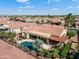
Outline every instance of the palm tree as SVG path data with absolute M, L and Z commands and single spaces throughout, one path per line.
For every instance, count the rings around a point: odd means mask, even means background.
M 40 49 L 42 44 L 43 44 L 43 41 L 39 39 L 36 39 L 33 43 L 33 47 L 36 48 L 37 57 L 38 59 L 38 55 L 39 49 Z
M 42 40 L 38 39 L 36 39 L 33 43 L 33 47 L 39 49 L 44 42 Z
M 72 13 L 70 13 L 66 16 L 65 21 L 65 26 L 68 27 L 72 27 L 75 23 L 75 16 L 72 15 Z

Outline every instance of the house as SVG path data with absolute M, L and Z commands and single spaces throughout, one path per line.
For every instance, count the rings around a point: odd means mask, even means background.
M 26 34 L 27 34 L 27 38 L 31 38 L 31 37 L 36 39 L 39 38 L 44 39 L 42 40 L 46 41 L 47 44 L 50 44 L 48 43 L 53 41 L 58 42 L 65 42 L 67 39 L 66 32 L 67 34 L 67 29 L 66 29 L 62 26 L 52 25 L 46 24 L 41 25 L 37 26 L 39 25 L 35 26 L 33 26 L 26 28 L 22 28 L 22 32 Z
M 0 20 L 10 20 L 10 17 L 8 16 L 2 16 L 1 15 Z
M 46 20 L 48 21 L 48 22 L 52 24 L 59 24 L 64 25 L 64 23 L 65 23 L 63 19 L 57 18 L 51 18 Z
M 25 22 L 29 23 L 27 22 L 32 23 L 36 22 L 32 19 L 34 18 L 29 17 L 27 18 L 25 18 Z
M 38 25 L 35 23 L 28 23 L 20 22 L 8 21 L 4 20 L 0 20 L 0 25 L 3 26 L 8 27 L 8 31 L 17 33 L 21 33 L 21 29 L 24 27 L 28 27 Z
M 72 49 L 76 50 L 78 45 L 78 38 L 76 34 L 73 38 L 72 36 L 70 40 L 72 41 L 71 49 Z

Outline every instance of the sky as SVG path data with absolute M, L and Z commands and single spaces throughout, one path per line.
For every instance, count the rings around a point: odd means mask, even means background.
M 0 15 L 65 15 L 69 13 L 72 13 L 76 15 L 79 15 L 79 0 L 0 0 Z

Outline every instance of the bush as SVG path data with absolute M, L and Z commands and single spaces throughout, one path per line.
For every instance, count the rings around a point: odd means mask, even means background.
M 58 22 L 54 24 L 58 25 L 61 25 L 63 23 L 60 22 Z
M 75 59 L 77 53 L 75 53 L 77 52 L 73 50 L 68 54 L 67 59 Z
M 43 49 L 42 48 L 39 52 L 39 54 L 43 57 L 45 57 L 47 53 L 47 50 Z
M 52 57 L 52 52 L 51 51 L 47 51 L 47 57 L 50 58 Z
M 9 41 L 14 42 L 15 40 L 15 38 L 16 34 L 14 33 L 9 32 L 7 35 L 7 38 L 9 38 Z
M 0 32 L 0 36 L 1 38 L 4 37 L 6 38 L 8 33 L 6 32 Z
M 27 37 L 26 33 L 24 36 L 20 36 L 21 38 L 26 39 Z
M 70 38 L 75 36 L 76 35 L 76 31 L 72 30 L 69 30 L 67 33 L 67 34 L 69 37 Z
M 59 50 L 55 48 L 52 48 L 51 51 L 52 55 L 54 58 L 59 56 L 59 53 L 58 55 L 59 51 Z
M 62 58 L 66 57 L 68 52 L 69 52 L 69 51 L 71 47 L 71 43 L 69 42 L 66 44 L 65 45 L 62 50 L 60 54 Z

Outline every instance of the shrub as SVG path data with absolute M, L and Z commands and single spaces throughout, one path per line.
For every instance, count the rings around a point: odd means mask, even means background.
M 59 56 L 59 54 L 57 53 L 59 53 L 58 49 L 54 48 L 52 48 L 51 51 L 52 55 L 54 58 Z
M 39 52 L 40 55 L 44 57 L 46 56 L 47 52 L 47 50 L 43 49 L 42 48 Z
M 67 33 L 67 34 L 69 37 L 70 38 L 75 36 L 76 35 L 76 31 L 72 30 L 69 30 Z
M 21 38 L 26 39 L 27 37 L 26 33 L 24 36 L 20 36 Z
M 0 37 L 2 38 L 3 37 L 7 37 L 7 34 L 9 33 L 5 32 L 0 32 Z
M 52 52 L 51 51 L 47 51 L 47 57 L 50 58 L 52 57 Z
M 69 52 L 69 51 L 71 47 L 71 43 L 69 42 L 66 44 L 65 45 L 62 50 L 60 54 L 62 58 L 66 57 L 68 52 Z
M 63 23 L 60 22 L 58 22 L 54 24 L 58 25 L 61 25 Z

